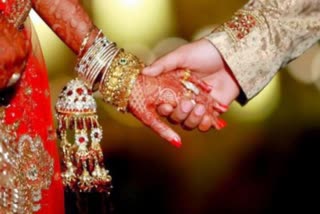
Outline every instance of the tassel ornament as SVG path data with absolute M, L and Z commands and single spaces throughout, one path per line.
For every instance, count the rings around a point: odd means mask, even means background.
M 76 79 L 70 81 L 63 89 L 59 97 L 56 107 L 58 126 L 58 135 L 61 142 L 60 145 L 62 152 L 62 167 L 62 177 L 64 185 L 73 191 L 88 192 L 96 191 L 97 192 L 106 192 L 110 193 L 111 185 L 111 177 L 105 168 L 103 162 L 103 155 L 100 144 L 102 137 L 102 128 L 99 123 L 98 120 L 96 103 L 92 95 L 92 91 L 87 88 L 83 81 Z

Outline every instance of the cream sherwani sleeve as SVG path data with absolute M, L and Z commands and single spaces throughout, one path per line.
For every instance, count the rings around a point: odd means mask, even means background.
M 206 37 L 220 52 L 228 65 L 232 71 L 242 90 L 242 95 L 240 102 L 244 103 L 259 93 L 271 80 L 277 71 L 288 64 L 289 62 L 297 57 L 319 40 L 320 36 L 320 0 L 251 0 L 241 9 L 227 22 L 218 28 Z

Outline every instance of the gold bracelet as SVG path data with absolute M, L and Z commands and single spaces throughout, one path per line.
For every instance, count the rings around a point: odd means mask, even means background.
M 112 61 L 114 57 L 117 53 L 119 49 L 117 48 L 115 43 L 111 42 L 105 37 L 98 36 L 95 40 L 91 46 L 82 57 L 78 59 L 77 65 L 75 69 L 78 73 L 79 77 L 86 85 L 90 90 L 96 90 L 95 86 L 98 78 L 108 66 Z
M 121 49 L 117 55 L 116 55 L 111 64 L 105 72 L 107 72 L 103 76 L 100 83 L 99 90 L 105 102 L 113 105 L 120 111 L 125 112 L 127 109 L 128 102 L 132 89 L 139 74 L 145 65 L 140 61 L 139 58 L 130 53 L 128 53 Z
M 16 2 L 11 5 L 10 12 L 10 13 L 7 18 L 8 22 L 12 23 L 17 29 L 22 29 L 23 27 L 23 25 L 27 18 L 32 7 L 32 5 L 31 0 L 17 0 Z
M 95 28 L 94 24 L 89 30 L 85 36 L 82 42 L 78 53 L 78 57 L 83 55 L 83 52 L 89 40 L 91 35 Z M 98 37 L 101 33 L 101 32 L 100 30 L 97 35 Z

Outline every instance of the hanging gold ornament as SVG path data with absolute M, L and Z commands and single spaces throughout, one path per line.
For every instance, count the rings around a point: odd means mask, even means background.
M 96 110 L 96 103 L 92 95 L 92 91 L 89 90 L 81 80 L 76 79 L 70 81 L 63 89 L 59 97 L 56 107 L 58 126 L 58 134 L 60 141 L 60 145 L 62 152 L 62 166 L 62 177 L 64 185 L 73 191 L 89 192 L 93 191 L 104 192 L 109 192 L 111 187 L 111 177 L 108 172 L 104 167 L 103 160 L 103 155 L 100 144 L 102 137 L 102 129 L 98 121 L 98 118 Z

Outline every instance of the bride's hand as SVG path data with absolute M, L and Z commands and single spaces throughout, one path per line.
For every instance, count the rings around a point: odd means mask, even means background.
M 183 100 L 191 99 L 195 106 L 194 115 L 199 111 L 204 115 L 202 125 L 199 129 L 210 129 L 212 126 L 219 130 L 221 127 L 218 117 L 220 112 L 226 111 L 223 107 L 209 95 L 211 88 L 193 76 L 189 76 L 189 73 L 183 70 L 175 70 L 177 71 L 170 72 L 154 77 L 150 77 L 142 75 L 138 76 L 136 83 L 133 89 L 129 100 L 129 104 L 128 108 L 131 113 L 148 126 L 173 145 L 177 147 L 181 147 L 181 139 L 177 133 L 172 130 L 169 126 L 159 119 L 156 110 L 158 106 L 165 103 L 174 106 L 174 107 Z

